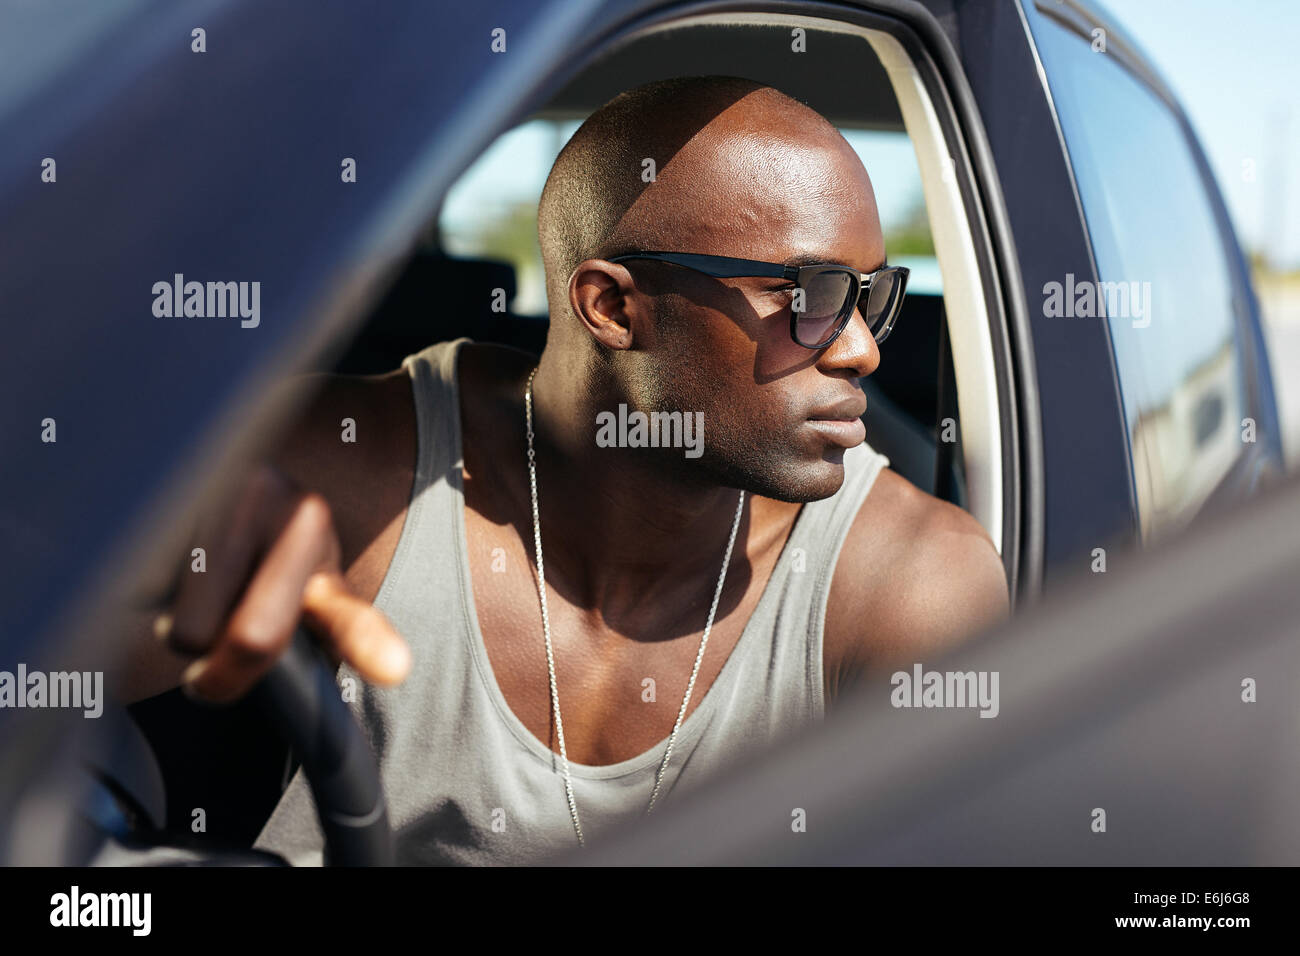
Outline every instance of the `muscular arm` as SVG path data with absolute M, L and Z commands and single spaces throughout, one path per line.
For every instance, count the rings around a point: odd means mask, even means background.
M 416 459 L 414 410 L 408 372 L 403 369 L 379 377 L 316 376 L 325 383 L 296 426 L 299 434 L 276 453 L 272 463 L 301 486 L 320 493 L 329 504 L 340 543 L 345 577 L 349 587 L 368 602 L 375 599 L 396 547 L 415 475 Z M 343 419 L 355 421 L 354 441 L 343 442 Z
M 828 706 L 864 676 L 928 660 L 949 647 L 1005 618 L 1009 612 L 1008 591 L 1002 562 L 987 533 L 969 513 L 923 492 L 887 468 L 868 495 L 841 550 L 829 595 L 825 628 L 824 663 Z
M 342 566 L 348 586 L 364 600 L 373 602 L 401 528 L 401 517 L 414 472 L 413 445 L 407 462 L 394 443 L 413 440 L 414 426 L 405 371 L 381 379 L 317 375 L 295 378 L 281 387 L 296 391 L 301 411 L 267 454 L 266 461 L 301 488 L 319 493 L 328 505 L 341 548 Z M 172 651 L 153 638 L 153 624 L 159 608 L 131 608 L 124 611 L 116 629 L 128 645 L 117 684 L 119 696 L 127 702 L 143 699 L 177 686 L 191 659 Z M 342 442 L 342 419 L 351 417 L 356 423 L 357 442 Z M 217 559 L 215 543 L 207 546 L 209 564 Z M 397 509 L 395 532 L 391 529 L 393 508 Z

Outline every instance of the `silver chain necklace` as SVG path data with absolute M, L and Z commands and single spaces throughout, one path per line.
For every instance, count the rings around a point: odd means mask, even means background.
M 564 774 L 567 800 L 579 844 L 586 846 L 574 797 L 560 710 L 546 596 L 540 526 L 532 417 L 532 386 L 538 367 L 528 377 L 525 404 L 533 527 L 539 592 L 549 674 L 550 688 Z M 646 814 L 652 810 L 694 687 L 719 602 L 743 510 L 745 495 L 742 489 L 708 618 L 685 695 L 658 771 Z

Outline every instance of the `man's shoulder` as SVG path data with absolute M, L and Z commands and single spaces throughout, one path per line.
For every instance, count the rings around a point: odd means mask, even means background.
M 341 490 L 357 489 L 359 479 L 366 488 L 373 488 L 376 477 L 400 471 L 412 477 L 416 466 L 417 430 L 413 373 L 404 366 L 374 376 L 315 373 L 295 377 L 280 386 L 290 394 L 290 402 L 299 409 L 271 455 L 275 464 L 306 487 L 325 485 Z M 436 343 L 417 355 L 418 361 L 439 365 L 452 350 L 457 355 L 456 369 L 439 368 L 433 374 L 454 376 L 463 406 L 467 404 L 472 416 L 481 411 L 490 417 L 508 372 L 529 366 L 536 358 L 516 349 L 492 344 L 458 340 Z
M 828 601 L 825 632 L 826 666 L 858 671 L 937 651 L 1005 616 L 1008 605 L 1006 579 L 1001 559 L 988 533 L 971 514 L 920 489 L 887 467 L 882 470 L 854 518 L 839 555 Z
M 900 555 L 919 559 L 930 549 L 922 544 L 933 544 L 935 538 L 975 537 L 993 549 L 993 543 L 987 532 L 969 512 L 922 490 L 890 468 L 884 466 L 857 512 L 845 542 L 845 549 L 888 547 Z
M 297 409 L 270 454 L 274 464 L 304 485 L 349 475 L 377 455 L 390 454 L 394 446 L 413 436 L 414 416 L 410 379 L 404 368 L 377 375 L 346 375 L 330 373 L 312 373 L 294 377 L 279 386 L 289 395 L 288 402 Z
M 399 526 L 409 500 L 416 467 L 417 441 L 412 389 L 408 372 L 400 368 L 386 374 L 361 376 L 320 373 L 300 376 L 283 384 L 297 410 L 269 453 L 271 463 L 301 487 L 318 493 L 326 500 L 343 550 L 345 570 L 396 520 Z

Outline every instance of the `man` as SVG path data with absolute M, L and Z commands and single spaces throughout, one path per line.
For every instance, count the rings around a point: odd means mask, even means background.
M 340 679 L 379 754 L 401 862 L 528 862 L 571 847 L 698 784 L 707 773 L 822 714 L 863 675 L 922 659 L 1008 612 L 1001 559 L 971 516 L 912 487 L 863 442 L 861 378 L 874 372 L 901 276 L 889 268 L 869 177 L 855 153 L 823 117 L 773 89 L 739 78 L 709 77 L 657 82 L 617 97 L 590 117 L 555 161 L 538 212 L 552 323 L 541 362 L 515 350 L 461 341 L 430 346 L 388 376 L 328 379 L 270 468 L 260 470 L 198 536 L 218 551 L 208 574 L 182 576 L 176 602 L 155 628 L 174 650 L 200 657 L 183 676 L 193 696 L 216 701 L 237 698 L 275 661 L 301 614 L 343 663 Z M 319 861 L 320 837 L 301 773 L 282 797 L 257 844 L 306 863 Z M 666 428 L 653 444 L 609 424 L 631 410 Z M 134 684 L 136 698 L 173 682 L 184 659 L 175 655 Z M 340 443 L 341 419 L 353 418 L 361 441 Z

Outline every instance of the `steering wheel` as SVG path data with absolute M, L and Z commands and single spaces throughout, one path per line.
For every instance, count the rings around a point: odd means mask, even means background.
M 300 624 L 288 650 L 252 693 L 280 734 L 299 756 L 313 795 L 325 839 L 324 862 L 331 866 L 385 866 L 393 864 L 392 839 L 377 762 L 359 725 L 340 696 L 334 673 L 309 632 Z
M 377 762 L 362 730 L 340 696 L 333 669 L 306 627 L 299 625 L 287 651 L 251 692 L 251 699 L 300 760 L 314 800 L 325 841 L 323 859 L 327 866 L 382 866 L 394 863 L 393 843 Z M 167 845 L 149 837 L 161 815 L 161 780 L 150 748 L 137 728 L 126 719 L 140 743 L 125 739 L 130 761 L 115 753 L 100 754 L 86 761 L 96 779 L 82 799 L 82 819 L 90 826 L 96 865 L 279 865 L 285 862 L 275 854 L 244 850 L 205 850 Z M 137 795 L 153 791 L 155 801 Z

